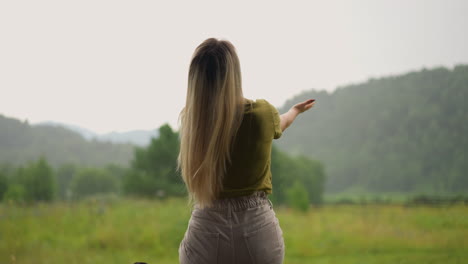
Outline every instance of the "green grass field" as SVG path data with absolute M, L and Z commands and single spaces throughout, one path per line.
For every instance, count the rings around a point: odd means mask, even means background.
M 62 203 L 44 204 L 28 207 L 0 204 L 0 263 L 36 264 L 41 263 L 56 264 L 71 263 L 100 263 L 127 264 L 142 260 L 150 264 L 178 263 L 177 249 L 187 227 L 190 212 L 184 200 L 170 199 L 164 202 L 144 200 L 114 199 L 105 202 L 89 200 L 78 203 Z M 330 205 L 312 209 L 305 214 L 286 208 L 274 207 L 284 233 L 286 248 L 285 263 L 341 263 L 380 263 L 468 263 L 468 206 L 459 205 L 447 207 L 406 207 L 402 205 L 352 205 L 334 206 Z

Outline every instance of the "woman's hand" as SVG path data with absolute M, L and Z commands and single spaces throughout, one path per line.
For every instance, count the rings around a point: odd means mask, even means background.
M 299 103 L 293 106 L 291 109 L 296 111 L 299 113 L 297 114 L 302 113 L 310 109 L 315 103 L 315 99 L 310 99 L 301 103 Z
M 280 116 L 280 126 L 282 131 L 286 130 L 286 128 L 290 126 L 298 115 L 311 108 L 315 103 L 315 99 L 310 99 L 308 100 L 297 104 L 292 107 L 291 107 L 289 111 L 281 115 Z

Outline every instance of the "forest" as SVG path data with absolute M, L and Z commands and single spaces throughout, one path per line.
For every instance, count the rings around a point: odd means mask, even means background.
M 280 149 L 288 153 L 301 154 L 323 162 L 327 172 L 326 193 L 429 193 L 433 194 L 464 193 L 468 190 L 468 65 L 458 65 L 450 69 L 441 67 L 379 78 L 372 78 L 365 82 L 338 87 L 333 93 L 323 91 L 309 90 L 290 99 L 279 109 L 280 113 L 287 111 L 293 104 L 312 98 L 316 98 L 316 103 L 311 112 L 297 118 L 294 125 L 277 144 Z

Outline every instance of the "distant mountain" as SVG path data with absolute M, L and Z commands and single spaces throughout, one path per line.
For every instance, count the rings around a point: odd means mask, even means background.
M 294 154 L 303 154 L 324 162 L 327 175 L 326 187 L 328 192 L 339 192 L 343 191 L 356 192 L 468 192 L 468 65 L 459 65 L 450 70 L 442 67 L 375 79 L 371 79 L 366 82 L 339 87 L 333 92 L 310 90 L 291 98 L 279 110 L 280 114 L 287 111 L 295 104 L 311 98 L 316 98 L 316 104 L 312 109 L 297 118 L 295 122 L 275 144 L 282 150 Z
M 150 144 L 151 138 L 156 138 L 159 136 L 159 132 L 157 129 L 151 130 L 133 130 L 125 132 L 112 132 L 103 134 L 99 134 L 94 132 L 90 130 L 79 126 L 68 124 L 52 121 L 45 121 L 32 125 L 42 125 L 61 126 L 67 128 L 80 134 L 85 138 L 89 140 L 94 139 L 98 141 L 118 143 L 131 143 L 140 146 L 146 146 Z
M 94 139 L 88 140 L 80 134 L 65 127 L 47 124 L 34 125 L 12 118 L 6 117 L 0 114 L 0 163 L 5 162 L 11 163 L 15 165 L 19 165 L 23 164 L 27 161 L 37 159 L 40 155 L 44 155 L 51 164 L 55 167 L 63 163 L 72 163 L 85 166 L 104 166 L 110 163 L 127 166 L 133 155 L 135 144 L 120 144 L 109 142 L 104 142 Z
M 100 140 L 108 140 L 112 142 L 119 143 L 132 143 L 141 146 L 148 146 L 150 143 L 152 138 L 159 138 L 159 131 L 156 129 L 153 130 L 135 130 L 124 132 L 113 132 L 99 135 L 98 138 Z
M 34 123 L 30 124 L 33 126 L 40 125 L 45 125 L 57 127 L 57 126 L 65 128 L 73 131 L 78 133 L 84 137 L 86 139 L 91 140 L 94 138 L 98 137 L 98 134 L 88 129 L 75 125 L 63 123 L 52 121 L 44 121 L 42 122 Z

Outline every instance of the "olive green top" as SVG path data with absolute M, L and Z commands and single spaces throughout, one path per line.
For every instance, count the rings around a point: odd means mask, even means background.
M 252 103 L 252 107 L 249 103 L 244 104 L 245 108 L 243 120 L 236 136 L 231 155 L 232 162 L 227 168 L 227 174 L 225 175 L 223 185 L 224 189 L 220 194 L 219 198 L 224 198 L 248 195 L 258 190 L 263 190 L 268 194 L 272 194 L 272 175 L 270 171 L 272 140 L 280 138 L 282 134 L 280 126 L 280 118 L 278 110 L 265 99 L 258 99 L 255 101 L 247 100 Z

